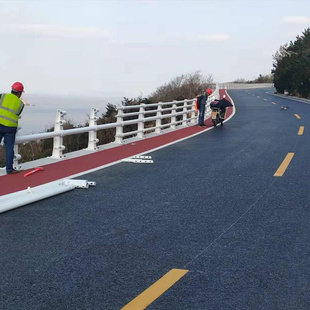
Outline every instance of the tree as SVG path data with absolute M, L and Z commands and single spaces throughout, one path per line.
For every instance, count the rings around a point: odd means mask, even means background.
M 253 83 L 272 83 L 273 81 L 273 76 L 272 74 L 268 75 L 264 75 L 260 74 L 258 78 L 253 81 Z
M 282 93 L 286 90 L 293 95 L 308 98 L 310 97 L 310 27 L 303 32 L 301 36 L 297 36 L 295 41 L 285 45 L 281 46 L 273 57 L 274 60 L 272 73 L 274 74 L 274 84 L 277 91 Z
M 169 82 L 157 88 L 150 96 L 150 101 L 155 102 L 160 102 L 158 101 L 167 102 L 177 100 L 191 99 L 195 97 L 208 87 L 212 87 L 213 79 L 212 75 L 206 76 L 202 75 L 200 71 L 196 71 L 196 72 L 188 74 L 183 74 L 174 78 Z
M 234 79 L 233 83 L 239 83 L 244 84 L 242 83 L 246 84 L 244 83 L 250 83 L 250 81 L 245 80 L 247 79 L 241 78 L 239 78 L 235 80 Z
M 103 124 L 112 123 L 116 122 L 117 109 L 115 105 L 108 103 L 106 107 L 106 112 L 102 114 L 99 118 L 97 122 L 98 125 Z M 108 128 L 110 129 L 101 130 L 97 132 L 97 137 L 99 140 L 99 144 L 106 144 L 114 141 L 116 132 L 116 128 Z
M 240 78 L 233 81 L 233 83 L 249 84 L 254 83 L 273 83 L 273 76 L 272 74 L 268 75 L 265 75 L 259 74 L 258 78 L 257 78 L 253 80 L 245 80 L 244 78 Z

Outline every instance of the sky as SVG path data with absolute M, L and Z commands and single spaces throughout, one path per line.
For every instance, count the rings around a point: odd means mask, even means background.
M 141 95 L 145 97 L 176 76 L 200 71 L 205 76 L 212 75 L 215 82 L 226 82 L 238 79 L 255 79 L 261 74 L 271 74 L 272 58 L 280 46 L 295 40 L 310 24 L 310 0 L 304 0 L 157 0 L 96 0 L 16 0 L 4 1 L 0 0 L 0 92 L 8 92 L 13 82 L 19 81 L 24 84 L 26 93 L 85 96 L 117 96 L 133 98 Z

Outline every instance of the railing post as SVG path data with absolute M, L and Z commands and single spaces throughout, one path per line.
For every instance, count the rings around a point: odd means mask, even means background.
M 123 136 L 122 138 L 123 132 L 123 126 L 122 124 L 124 115 L 123 114 L 123 108 L 121 107 L 118 108 L 117 119 L 117 123 L 119 123 L 119 124 L 116 128 L 115 143 L 117 143 L 121 144 L 123 141 Z
M 18 162 L 21 158 L 21 156 L 18 152 L 18 144 L 15 144 L 14 147 L 14 156 L 13 163 L 13 167 L 16 167 L 14 168 L 18 167 Z
M 18 162 L 21 158 L 21 156 L 18 152 L 18 144 L 15 144 L 14 147 L 14 152 L 13 163 L 13 167 L 16 167 L 14 168 L 18 167 Z M 16 134 L 17 132 L 18 134 L 18 132 L 21 128 L 22 127 L 18 126 Z M 19 115 L 19 119 L 23 118 L 21 117 L 23 116 Z
M 156 126 L 155 133 L 162 133 L 161 124 L 162 126 L 162 118 L 161 120 L 162 114 L 162 105 L 161 103 L 163 102 L 158 102 L 158 107 L 157 111 L 156 116 L 160 118 L 156 119 Z
M 171 124 L 173 125 L 169 126 L 172 128 L 170 129 L 176 129 L 176 125 L 172 123 L 174 123 L 176 122 L 176 110 L 177 106 L 176 103 L 173 103 L 172 108 L 172 113 L 170 113 L 174 116 L 171 117 Z M 176 102 L 176 100 L 175 100 L 172 102 Z
M 143 102 L 140 106 L 138 120 L 139 118 L 138 126 L 138 130 L 137 137 L 139 138 L 143 138 L 145 136 L 144 133 L 144 119 L 145 105 Z
M 89 131 L 89 136 L 88 145 L 87 149 L 90 150 L 94 151 L 98 150 L 97 144 L 99 141 L 99 139 L 97 139 L 97 132 L 94 128 L 94 130 Z M 99 111 L 99 109 L 97 108 L 92 108 L 90 113 L 89 124 L 90 128 L 92 126 L 96 126 L 97 124 L 98 117 L 97 114 Z
M 65 148 L 65 147 L 63 144 L 63 137 L 61 133 L 62 130 L 63 132 L 63 125 L 65 122 L 64 118 L 63 120 L 64 115 L 66 115 L 66 111 L 63 111 L 58 109 L 56 115 L 55 125 L 54 128 L 54 132 L 59 132 L 59 134 L 58 136 L 53 138 L 53 152 L 51 157 L 54 158 L 60 158 L 64 157 L 63 153 L 62 153 Z
M 212 100 L 211 98 L 214 96 L 210 97 L 212 96 L 208 97 L 207 104 L 206 102 L 205 116 L 211 115 L 211 111 L 210 104 Z
M 185 98 L 183 108 L 183 112 L 182 125 L 185 126 L 187 125 L 187 104 L 188 100 L 186 99 Z
M 192 102 L 192 104 L 191 111 L 192 109 L 191 116 L 191 123 L 196 123 L 196 117 L 195 119 L 196 115 L 196 111 L 195 108 L 196 98 L 194 98 Z

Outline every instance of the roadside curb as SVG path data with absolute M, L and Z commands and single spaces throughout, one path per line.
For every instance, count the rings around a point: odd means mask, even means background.
M 267 92 L 267 94 L 278 97 L 286 99 L 293 100 L 304 103 L 309 104 L 310 104 L 310 100 L 297 97 L 293 96 L 288 96 L 280 94 L 275 94 L 271 92 Z

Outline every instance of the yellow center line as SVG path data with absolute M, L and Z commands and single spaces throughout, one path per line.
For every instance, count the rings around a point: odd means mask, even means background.
M 303 135 L 304 130 L 304 126 L 300 126 L 298 133 L 298 135 Z
M 172 269 L 156 282 L 147 289 L 126 305 L 121 310 L 143 310 L 159 297 L 185 275 L 189 270 L 176 269 Z
M 275 172 L 274 176 L 276 177 L 280 177 L 283 176 L 294 155 L 294 153 L 288 153 L 287 155 L 276 172 Z
M 298 114 L 294 114 L 297 119 L 301 119 L 301 118 Z

